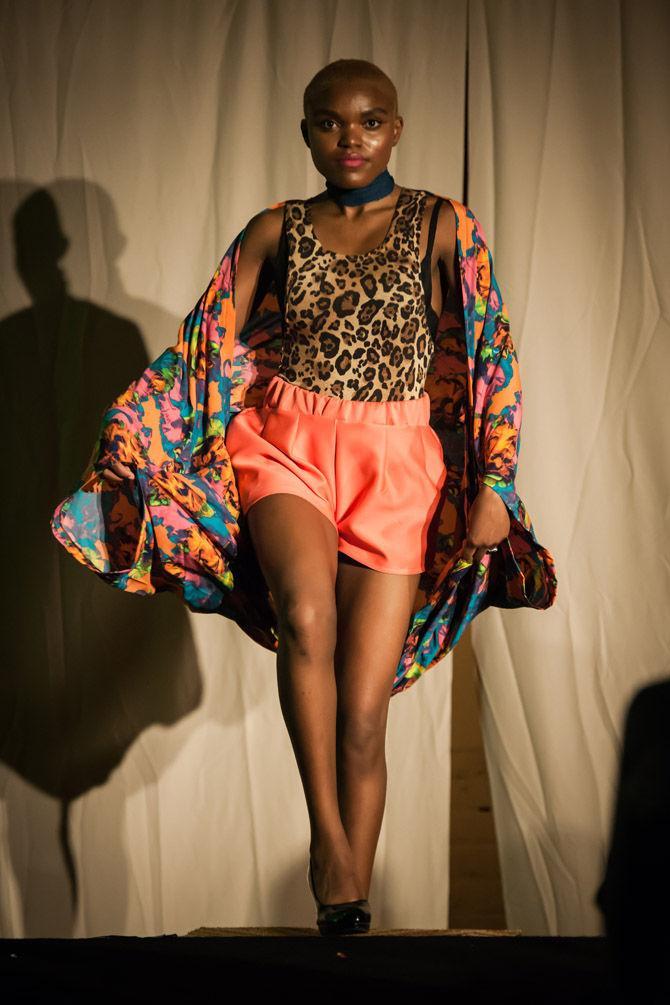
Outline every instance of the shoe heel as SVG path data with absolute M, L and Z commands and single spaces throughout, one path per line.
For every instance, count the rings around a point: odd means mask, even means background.
M 334 935 L 361 934 L 369 931 L 371 920 L 371 912 L 368 900 L 364 898 L 350 901 L 327 904 L 320 901 L 316 893 L 313 876 L 311 854 L 307 872 L 308 884 L 317 907 L 317 926 L 321 935 L 328 936 Z

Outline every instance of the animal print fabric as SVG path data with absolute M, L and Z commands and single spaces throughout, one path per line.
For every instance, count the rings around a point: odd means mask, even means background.
M 285 325 L 279 373 L 286 381 L 314 392 L 354 400 L 384 401 L 417 398 L 422 394 L 434 347 L 421 276 L 420 237 L 427 190 L 401 189 L 386 236 L 378 246 L 361 254 L 346 255 L 324 248 L 316 236 L 308 202 L 299 199 L 287 200 L 284 215 L 288 257 L 286 283 Z

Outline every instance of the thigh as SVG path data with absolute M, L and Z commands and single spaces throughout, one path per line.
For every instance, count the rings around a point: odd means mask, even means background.
M 246 516 L 249 531 L 258 560 L 274 602 L 280 622 L 290 615 L 298 605 L 318 610 L 320 614 L 332 613 L 334 632 L 335 597 L 334 593 L 337 574 L 337 556 L 338 534 L 332 523 L 314 506 L 301 496 L 279 492 L 265 496 L 252 505 Z
M 412 614 L 420 574 L 392 574 L 343 563 L 339 565 L 336 584 L 337 632 L 335 667 L 338 690 L 338 707 L 345 713 L 356 713 L 385 722 L 393 682 Z

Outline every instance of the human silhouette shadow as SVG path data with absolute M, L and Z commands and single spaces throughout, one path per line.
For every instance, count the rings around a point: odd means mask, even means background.
M 59 835 L 72 900 L 55 933 L 63 937 L 77 894 L 67 824 L 70 802 L 107 780 L 136 739 L 152 724 L 174 725 L 202 703 L 202 680 L 187 610 L 176 595 L 165 593 L 145 598 L 124 594 L 81 565 L 54 539 L 49 521 L 57 504 L 74 490 L 92 452 L 104 410 L 149 364 L 136 316 L 168 345 L 174 341 L 181 321 L 158 307 L 125 294 L 116 268 L 124 243 L 109 196 L 97 185 L 69 180 L 41 188 L 17 180 L 0 188 L 0 198 L 5 218 L 12 216 L 14 267 L 31 303 L 0 321 L 0 339 L 7 367 L 2 387 L 4 489 L 1 502 L 3 634 L 0 679 L 0 761 L 27 782 L 60 802 Z M 60 261 L 68 250 L 68 270 L 78 288 L 88 288 L 89 247 L 87 230 L 91 205 L 105 245 L 97 257 L 107 263 L 109 300 L 126 307 L 122 314 L 72 294 Z M 165 763 L 151 766 L 159 771 L 176 755 L 181 739 L 167 735 L 160 751 Z M 25 935 L 45 935 L 33 906 L 23 917 L 35 918 Z M 10 826 L 10 843 L 25 840 L 25 833 Z M 126 888 L 128 880 L 119 861 L 119 877 Z M 123 905 L 114 905 L 123 920 Z M 60 225 L 67 218 L 67 237 Z
M 670 677 L 642 687 L 634 696 L 627 709 L 612 830 L 605 871 L 594 901 L 603 914 L 608 947 L 610 970 L 621 1002 L 657 1004 L 670 1002 L 670 860 Z

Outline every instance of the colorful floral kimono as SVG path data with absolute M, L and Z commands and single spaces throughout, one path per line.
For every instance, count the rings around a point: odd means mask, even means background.
M 274 602 L 260 568 L 239 502 L 234 472 L 226 448 L 226 427 L 239 410 L 259 405 L 279 362 L 283 326 L 273 268 L 263 267 L 248 321 L 236 337 L 235 275 L 245 228 L 231 242 L 201 298 L 181 324 L 176 344 L 166 349 L 106 410 L 89 464 L 73 492 L 56 507 L 51 520 L 52 533 L 69 553 L 115 588 L 144 596 L 167 590 L 176 592 L 191 611 L 228 616 L 252 639 L 272 652 L 278 649 L 278 626 Z M 557 582 L 552 554 L 538 542 L 529 516 L 515 489 L 522 409 L 519 369 L 506 310 L 493 270 L 493 262 L 478 220 L 467 206 L 449 198 L 456 214 L 462 302 L 456 312 L 442 310 L 436 334 L 436 347 L 425 387 L 431 399 L 431 424 L 442 442 L 448 475 L 429 535 L 426 570 L 421 577 L 390 694 L 406 689 L 453 648 L 470 621 L 489 606 L 546 609 L 555 601 Z M 462 557 L 468 512 L 481 483 L 490 486 L 504 502 L 510 515 L 509 536 L 477 563 Z M 103 480 L 101 470 L 111 458 L 133 466 L 135 477 L 114 488 Z

